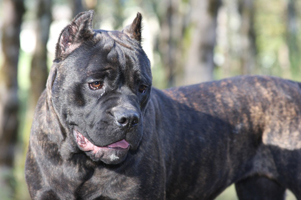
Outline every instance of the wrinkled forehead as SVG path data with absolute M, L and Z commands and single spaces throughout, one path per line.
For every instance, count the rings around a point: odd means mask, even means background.
M 130 39 L 127 35 L 122 32 L 118 31 L 106 31 L 98 30 L 100 31 L 95 31 L 98 37 L 98 35 L 102 35 L 103 37 L 104 45 L 103 43 L 103 48 L 109 51 L 108 58 L 108 60 L 113 61 L 119 60 L 117 61 L 122 62 L 127 58 L 131 58 L 132 62 L 139 64 L 141 63 L 149 66 L 150 64 L 148 59 L 140 44 L 134 40 Z M 120 63 L 122 66 L 126 63 Z
M 127 36 L 121 32 L 117 31 L 108 31 L 99 30 L 95 31 L 95 36 L 99 41 L 97 46 L 104 52 L 106 52 L 106 58 L 108 62 L 112 63 L 117 64 L 122 68 L 126 67 L 126 64 L 127 58 L 135 57 L 139 56 L 135 50 L 139 48 L 133 41 L 129 40 L 128 36 Z
M 72 66 L 76 66 L 79 73 L 92 73 L 99 70 L 112 69 L 117 71 L 129 73 L 138 71 L 144 78 L 151 79 L 151 75 L 150 62 L 142 48 L 140 44 L 131 39 L 125 34 L 119 31 L 94 30 L 94 39 L 82 45 L 81 47 L 74 51 L 74 53 L 71 57 L 70 62 L 72 62 Z

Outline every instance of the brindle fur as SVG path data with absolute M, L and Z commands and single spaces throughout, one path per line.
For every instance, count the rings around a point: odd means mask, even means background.
M 38 103 L 32 128 L 26 163 L 26 179 L 32 199 L 64 199 L 73 200 L 77 199 L 122 200 L 208 200 L 213 199 L 234 182 L 240 200 L 282 200 L 286 189 L 290 189 L 299 200 L 301 195 L 301 84 L 296 82 L 274 77 L 252 76 L 243 76 L 160 91 L 152 87 L 144 97 L 138 98 L 139 94 L 131 92 L 137 83 L 133 78 L 137 72 L 143 73 L 146 78 L 151 77 L 148 59 L 140 47 L 141 38 L 140 29 L 141 17 L 123 32 L 107 32 L 95 31 L 93 37 L 87 31 L 90 25 L 85 19 L 91 22 L 92 11 L 80 15 L 84 31 L 75 30 L 84 33 L 84 37 L 76 36 L 77 40 L 73 44 L 65 43 L 58 47 L 55 63 L 49 76 L 48 84 Z M 107 106 L 111 94 L 125 101 L 111 101 L 110 108 L 127 104 L 135 105 L 141 114 L 141 118 L 138 129 L 131 132 L 125 132 L 126 136 L 130 134 L 137 140 L 141 137 L 138 148 L 130 150 L 125 161 L 118 164 L 108 164 L 92 161 L 85 153 L 80 151 L 72 134 L 72 129 L 77 126 L 76 122 L 71 123 L 72 113 L 87 110 L 92 113 L 74 117 L 84 120 L 93 115 L 101 119 L 108 119 L 110 116 L 101 111 L 102 107 Z M 77 76 L 84 77 L 88 72 L 81 66 L 86 62 L 92 63 L 100 71 L 105 64 L 95 64 L 98 58 L 105 63 L 114 64 L 112 74 L 108 79 L 106 95 L 100 98 L 99 107 L 91 107 L 84 90 L 79 89 L 76 85 Z M 109 131 L 114 125 L 109 123 L 100 134 L 99 141 L 115 141 L 117 136 L 111 135 Z M 118 51 L 117 57 L 109 57 L 111 51 Z M 125 57 L 121 60 L 120 51 L 124 52 Z M 121 67 L 121 62 L 126 63 L 126 68 Z M 95 115 L 91 110 L 100 109 Z M 136 60 L 128 57 L 136 55 Z M 139 30 L 135 32 L 136 22 Z M 118 89 L 129 92 L 117 92 Z M 102 35 L 100 40 L 96 38 Z M 111 48 L 106 50 L 107 45 Z

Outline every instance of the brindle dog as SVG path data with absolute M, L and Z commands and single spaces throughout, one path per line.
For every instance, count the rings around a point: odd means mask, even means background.
M 79 199 L 118 200 L 212 200 L 231 184 L 235 183 L 238 196 L 240 200 L 283 200 L 285 189 L 289 189 L 301 200 L 301 84 L 296 82 L 273 77 L 245 76 L 160 91 L 152 87 L 152 81 L 150 63 L 141 46 L 141 16 L 139 12 L 133 23 L 121 31 L 92 30 L 93 11 L 81 13 L 62 31 L 57 44 L 55 59 L 48 78 L 47 86 L 38 103 L 32 128 L 26 163 L 26 179 L 32 199 L 71 200 Z

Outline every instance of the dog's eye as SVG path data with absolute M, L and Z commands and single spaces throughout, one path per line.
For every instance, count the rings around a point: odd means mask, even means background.
M 139 92 L 140 93 L 145 94 L 147 90 L 148 87 L 145 85 L 140 85 L 138 90 Z
M 98 90 L 102 88 L 103 87 L 103 83 L 99 81 L 97 81 L 89 83 L 89 88 L 92 90 Z

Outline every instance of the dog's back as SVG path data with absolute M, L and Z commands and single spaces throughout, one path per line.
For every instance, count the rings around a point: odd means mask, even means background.
M 299 199 L 300 197 L 301 179 L 299 173 L 301 169 L 301 128 L 301 96 L 300 83 L 273 77 L 253 76 L 243 76 L 217 81 L 204 83 L 196 85 L 169 89 L 164 91 L 175 103 L 166 105 L 173 105 L 167 110 L 174 110 L 170 114 L 175 122 L 175 132 L 179 134 L 177 143 L 180 148 L 173 153 L 177 158 L 182 156 L 181 162 L 174 165 L 195 169 L 192 165 L 198 163 L 200 167 L 194 174 L 199 174 L 200 179 L 193 176 L 182 180 L 178 178 L 179 182 L 175 180 L 170 181 L 172 186 L 191 181 L 199 182 L 205 188 L 201 193 L 204 199 L 211 199 L 231 183 L 237 183 L 238 194 L 243 200 L 245 196 L 252 196 L 256 199 L 283 199 L 285 188 L 292 190 Z M 175 173 L 181 174 L 179 167 L 174 167 Z M 217 192 L 209 193 L 213 186 Z M 193 153 L 195 156 L 186 156 Z M 183 145 L 179 145 L 182 141 Z

